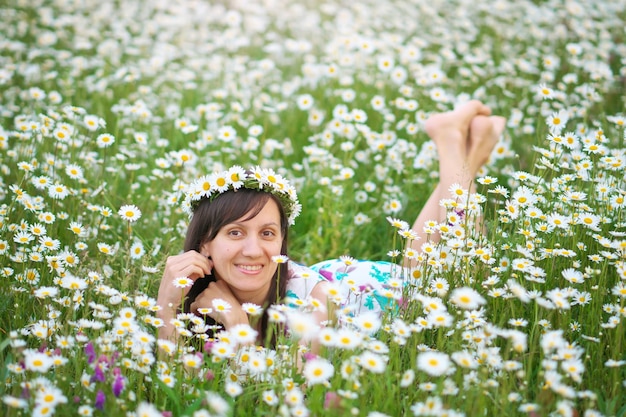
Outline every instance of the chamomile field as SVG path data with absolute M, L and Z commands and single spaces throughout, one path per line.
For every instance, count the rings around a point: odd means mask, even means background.
M 597 0 L 414 0 L 410 1 L 272 0 L 203 1 L 199 0 L 7 0 L 0 4 L 0 414 L 7 416 L 533 416 L 626 416 L 626 2 Z M 318 329 L 308 318 L 315 304 L 267 306 L 279 338 L 275 347 L 248 345 L 252 328 L 220 333 L 210 341 L 195 316 L 179 315 L 179 343 L 158 341 L 157 293 L 166 258 L 181 252 L 189 218 L 182 205 L 185 187 L 196 178 L 234 166 L 269 168 L 295 185 L 303 211 L 291 229 L 289 258 L 305 265 L 331 258 L 384 260 L 400 264 L 406 255 L 419 265 L 391 279 L 386 296 L 402 305 L 379 316 L 357 315 Z M 481 100 L 507 119 L 507 128 L 476 181 L 476 193 L 451 189 L 448 222 L 424 224 L 428 231 L 442 235 L 441 242 L 420 241 L 420 251 L 408 252 L 407 231 L 439 179 L 436 148 L 423 129 L 427 117 L 472 99 Z M 319 355 L 308 354 L 298 341 L 317 337 L 323 345 Z M 467 219 L 484 219 L 484 231 L 479 234 Z

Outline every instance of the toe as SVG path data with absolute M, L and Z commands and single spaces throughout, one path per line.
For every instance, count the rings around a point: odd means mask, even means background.
M 504 130 L 506 126 L 506 118 L 505 118 L 501 116 L 491 116 L 490 118 L 492 122 L 493 128 L 494 133 L 499 136 L 501 135 Z
M 476 116 L 487 116 L 491 114 L 491 109 L 478 100 L 471 100 L 454 109 L 458 114 L 468 125 L 470 121 Z
M 494 129 L 495 125 L 491 117 L 477 115 L 471 120 L 470 129 L 470 136 L 473 138 L 478 138 L 486 136 Z

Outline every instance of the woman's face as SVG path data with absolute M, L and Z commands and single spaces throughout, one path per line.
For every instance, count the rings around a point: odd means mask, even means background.
M 278 265 L 272 261 L 272 257 L 280 254 L 283 240 L 279 210 L 276 202 L 269 198 L 262 210 L 253 218 L 246 220 L 248 214 L 238 220 L 222 227 L 215 238 L 201 246 L 201 253 L 206 256 L 211 256 L 214 265 L 213 273 L 217 279 L 224 280 L 229 286 L 234 295 L 241 303 L 250 302 L 262 305 L 266 299 L 273 277 Z

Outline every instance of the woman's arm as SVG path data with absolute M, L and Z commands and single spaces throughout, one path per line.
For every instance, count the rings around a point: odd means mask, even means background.
M 186 277 L 194 282 L 198 279 L 210 274 L 213 266 L 211 261 L 206 257 L 195 251 L 189 251 L 182 254 L 168 257 L 166 263 L 165 269 L 161 280 L 157 298 L 157 304 L 160 308 L 157 313 L 157 317 L 163 320 L 164 326 L 160 327 L 158 331 L 158 338 L 163 339 L 172 340 L 176 338 L 176 330 L 170 321 L 175 318 L 184 298 L 189 292 L 191 285 L 184 288 L 178 288 L 174 283 L 176 278 Z
M 209 283 L 208 287 L 201 292 L 191 304 L 190 309 L 191 313 L 196 313 L 201 308 L 208 308 L 211 312 L 207 314 L 218 323 L 222 324 L 227 331 L 234 326 L 240 324 L 245 324 L 249 325 L 248 315 L 243 309 L 240 303 L 233 294 L 226 282 L 222 280 L 218 280 L 213 282 Z M 216 309 L 213 304 L 213 300 L 222 300 L 226 302 L 230 305 L 229 309 L 222 311 Z

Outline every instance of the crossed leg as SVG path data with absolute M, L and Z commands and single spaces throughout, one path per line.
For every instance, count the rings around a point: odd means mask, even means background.
M 446 220 L 447 213 L 446 208 L 439 204 L 441 200 L 452 198 L 449 190 L 454 184 L 458 184 L 469 192 L 474 192 L 474 180 L 479 170 L 489 158 L 505 127 L 505 118 L 498 116 L 491 116 L 491 109 L 478 101 L 472 100 L 452 111 L 433 115 L 426 121 L 425 128 L 427 134 L 436 145 L 439 159 L 439 182 L 424 206 L 413 225 L 413 230 L 421 237 L 412 243 L 413 249 L 418 250 L 428 238 L 432 241 L 439 241 L 439 235 L 435 233 L 429 236 L 424 230 L 424 226 L 427 221 L 433 220 L 440 223 Z

